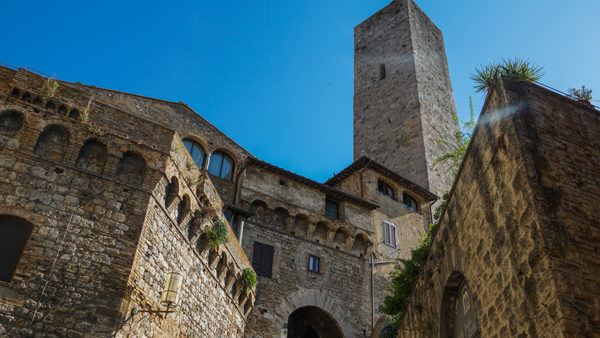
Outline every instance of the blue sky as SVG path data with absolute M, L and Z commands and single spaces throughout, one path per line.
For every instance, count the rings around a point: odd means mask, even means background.
M 26 5 L 18 1 L 3 1 L 0 10 L 6 14 L 0 22 L 0 30 L 4 32 L 0 46 L 0 63 L 16 67 L 24 67 L 65 80 L 74 81 L 176 101 L 184 101 L 259 158 L 320 181 L 352 162 L 353 31 L 353 27 L 388 3 L 388 0 L 339 0 L 179 1 L 106 1 L 29 1 Z M 466 115 L 468 97 L 472 95 L 478 112 L 483 98 L 473 92 L 469 74 L 480 64 L 515 56 L 524 57 L 546 68 L 542 82 L 562 90 L 583 84 L 595 90 L 600 99 L 600 45 L 598 41 L 600 0 L 502 0 L 416 0 L 444 33 L 455 97 L 461 117 Z

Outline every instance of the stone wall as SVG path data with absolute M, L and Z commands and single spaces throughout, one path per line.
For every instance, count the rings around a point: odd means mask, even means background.
M 212 330 L 230 335 L 241 335 L 247 313 L 252 309 L 254 294 L 244 290 L 239 281 L 241 270 L 250 266 L 235 238 L 222 250 L 205 258 L 199 257 L 208 250 L 201 244 L 203 222 L 192 222 L 210 213 L 195 213 L 195 206 L 221 218 L 222 202 L 209 181 L 197 170 L 173 131 L 110 106 L 73 87 L 61 83 L 57 92 L 50 95 L 46 92 L 47 80 L 32 73 L 2 69 L 0 116 L 0 217 L 15 216 L 34 227 L 10 282 L 0 282 L 0 335 L 19 336 L 34 334 L 38 336 L 110 336 L 128 315 L 132 307 L 156 306 L 165 271 L 174 267 L 186 269 L 188 285 L 197 289 L 184 288 L 184 295 L 197 294 L 187 298 L 181 312 L 166 319 L 148 318 L 147 324 L 136 322 L 141 331 L 155 333 L 166 327 L 171 331 L 204 333 L 188 319 L 199 320 Z M 187 184 L 172 202 L 170 213 L 177 212 L 176 225 L 170 224 L 174 216 L 161 212 L 159 200 L 166 201 L 164 186 L 169 173 Z M 193 180 L 206 182 L 200 188 L 191 189 Z M 207 308 L 204 296 L 215 301 Z M 184 230 L 193 235 L 186 238 Z
M 398 333 L 398 337 L 452 336 L 458 285 L 466 284 L 471 294 L 474 324 L 482 336 L 529 336 L 550 337 L 593 336 L 598 334 L 598 306 L 600 298 L 596 287 L 599 275 L 597 250 L 591 249 L 598 240 L 598 209 L 592 205 L 599 192 L 594 173 L 598 165 L 598 111 L 533 84 L 521 82 L 507 82 L 496 85 L 489 96 L 435 237 L 426 263 L 422 269 Z
M 248 207 L 253 213 L 245 225 L 242 243 L 251 260 L 255 243 L 267 244 L 274 247 L 273 273 L 271 278 L 260 276 L 255 308 L 249 318 L 246 335 L 252 337 L 279 337 L 292 312 L 303 306 L 313 306 L 325 311 L 335 320 L 347 337 L 362 336 L 370 332 L 370 273 L 368 259 L 372 243 L 370 210 L 346 201 L 346 215 L 335 221 L 324 216 L 325 192 L 296 182 L 286 177 L 281 177 L 265 169 L 249 167 L 243 176 L 240 203 Z M 308 254 L 318 256 L 321 260 L 321 270 L 318 274 L 307 271 Z M 285 186 L 279 185 L 280 178 L 288 181 Z
M 176 138 L 171 153 L 171 158 L 165 171 L 165 177 L 154 189 L 136 254 L 128 287 L 133 290 L 123 305 L 129 314 L 132 309 L 161 309 L 159 302 L 166 273 L 173 271 L 182 272 L 185 278 L 177 311 L 162 318 L 156 315 L 145 318 L 142 312 L 125 324 L 119 335 L 124 337 L 134 332 L 136 336 L 174 336 L 207 337 L 211 336 L 238 337 L 243 335 L 246 316 L 252 308 L 255 296 L 253 291 L 244 289 L 241 278 L 244 268 L 249 268 L 250 264 L 229 226 L 229 243 L 213 251 L 203 240 L 205 231 L 217 219 L 226 222 L 220 212 L 222 204 L 212 184 L 193 166 L 188 169 L 187 161 L 191 161 L 180 141 Z

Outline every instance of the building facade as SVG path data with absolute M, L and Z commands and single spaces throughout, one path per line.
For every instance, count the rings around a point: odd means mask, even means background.
M 451 148 L 456 130 L 455 109 L 441 33 L 412 0 L 395 0 L 355 29 L 354 162 L 323 184 L 258 159 L 186 105 L 108 89 L 49 79 L 22 69 L 0 69 L 0 336 L 81 337 L 361 337 L 376 336 L 384 318 L 379 312 L 392 270 L 401 258 L 408 258 L 432 220 L 431 205 L 452 186 L 453 178 L 445 165 L 433 165 L 436 159 Z M 598 162 L 597 111 L 525 82 L 499 85 L 490 96 L 467 158 L 451 192 L 450 200 L 399 331 L 398 336 L 436 337 L 508 335 L 541 336 L 598 333 L 597 253 L 594 199 L 600 191 L 594 169 Z M 562 120 L 570 128 L 556 129 L 545 110 L 564 116 L 576 109 L 578 125 Z M 183 277 L 177 302 L 169 303 L 163 290 L 170 290 L 173 275 Z M 228 242 L 215 246 L 213 228 L 226 223 Z M 497 114 L 514 108 L 517 114 L 508 114 L 501 124 L 490 124 Z M 248 288 L 245 277 L 252 271 L 259 277 L 256 289 Z M 581 171 L 569 156 L 572 152 L 580 155 Z M 583 286 L 573 282 L 575 277 L 587 282 Z M 516 312 L 508 305 L 519 299 Z M 559 192 L 559 203 L 551 192 Z

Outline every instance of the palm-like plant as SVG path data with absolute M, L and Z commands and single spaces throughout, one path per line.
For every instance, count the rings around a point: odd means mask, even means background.
M 475 82 L 475 88 L 476 92 L 487 92 L 499 77 L 505 78 L 526 80 L 531 81 L 537 81 L 544 75 L 543 68 L 523 59 L 514 57 L 513 59 L 505 59 L 500 63 L 493 63 L 476 68 L 475 73 L 471 75 L 471 79 Z

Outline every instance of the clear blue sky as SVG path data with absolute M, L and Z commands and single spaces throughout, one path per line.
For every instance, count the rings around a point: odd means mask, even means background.
M 176 101 L 184 101 L 259 158 L 320 181 L 352 162 L 353 31 L 353 27 L 388 3 L 388 0 L 325 0 L 191 1 L 57 1 L 2 1 L 0 63 L 54 75 L 58 78 Z M 478 112 L 483 98 L 474 92 L 469 77 L 476 65 L 519 55 L 545 67 L 543 82 L 561 90 L 585 84 L 595 90 L 600 99 L 600 0 L 486 0 L 416 0 L 444 33 L 454 91 L 461 116 L 466 114 L 468 96 L 473 95 Z

